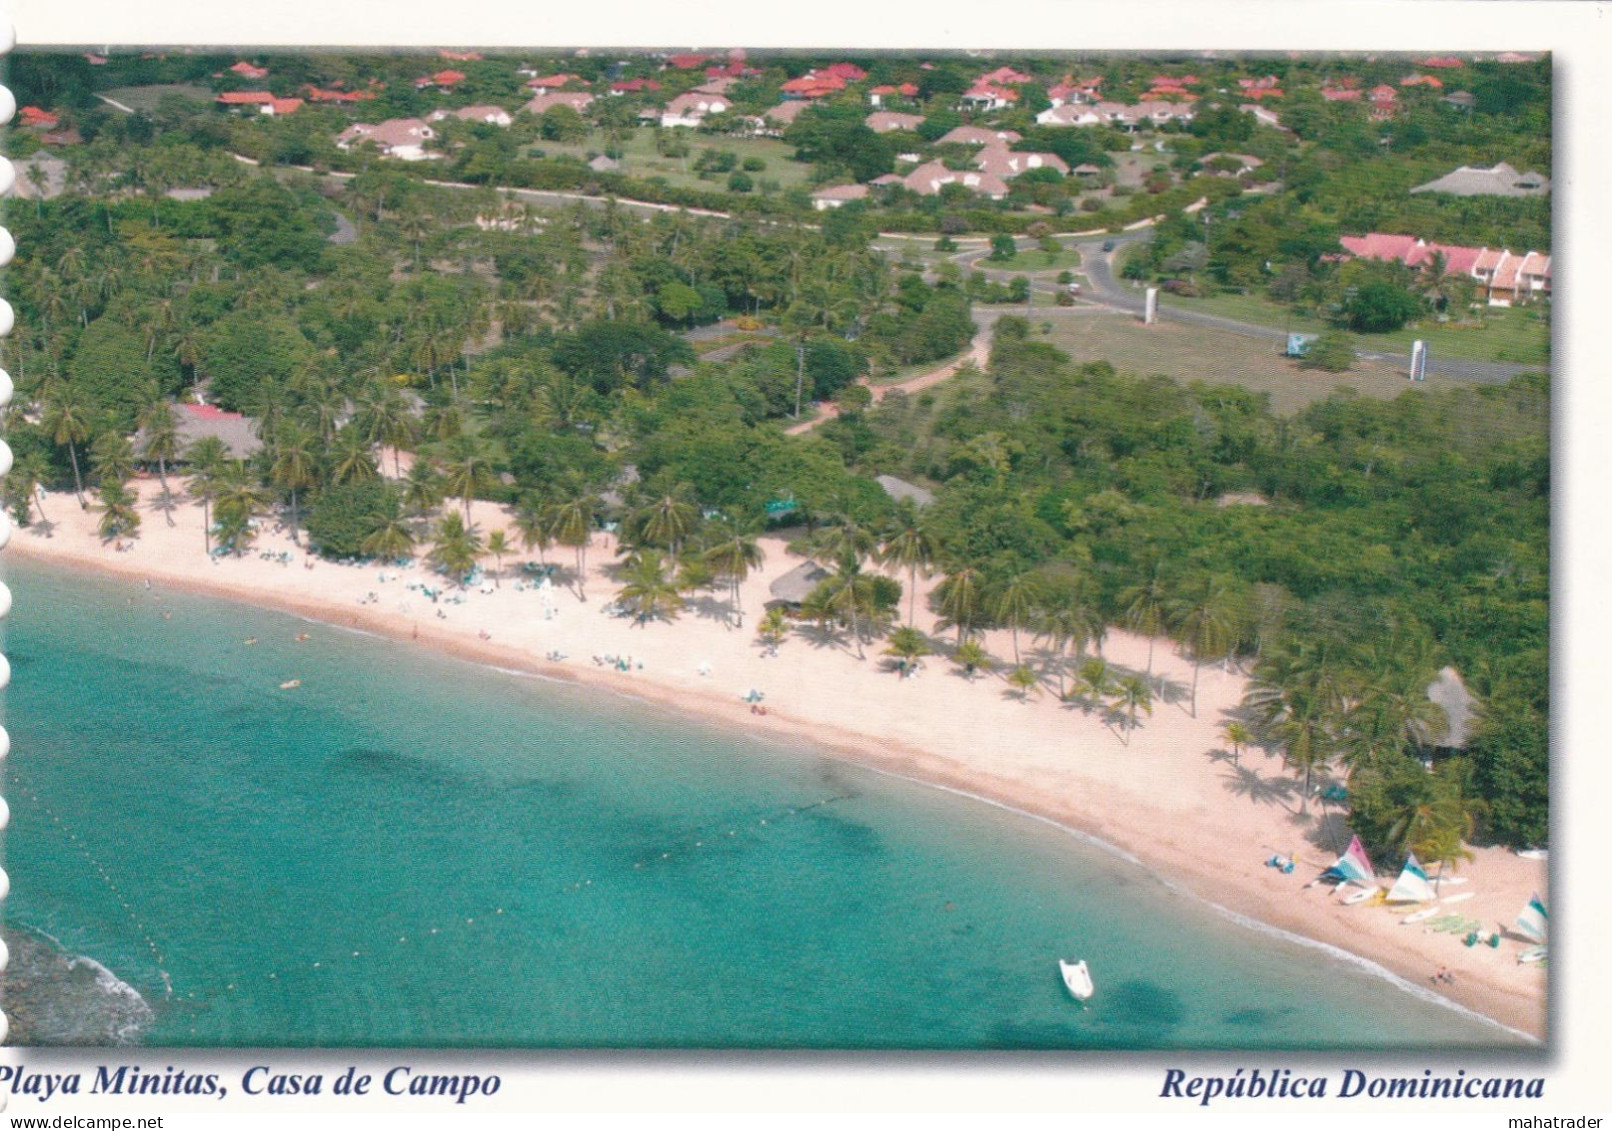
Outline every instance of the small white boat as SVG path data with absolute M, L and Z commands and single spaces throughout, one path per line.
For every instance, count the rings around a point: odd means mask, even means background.
M 1518 957 L 1518 963 L 1523 964 L 1531 964 L 1540 962 L 1545 960 L 1547 956 L 1547 946 L 1538 946 L 1521 952 Z
M 1363 889 L 1342 899 L 1342 904 L 1351 905 L 1360 903 L 1379 895 L 1381 891 L 1380 887 L 1375 886 Z
M 1071 962 L 1059 959 L 1059 968 L 1066 988 L 1074 998 L 1083 1002 L 1090 998 L 1095 990 L 1086 961 Z
M 1521 858 L 1535 860 L 1548 860 L 1548 849 L 1530 849 L 1517 851 L 1516 855 Z
M 1443 898 L 1439 903 L 1446 905 L 1462 902 L 1473 898 L 1475 893 L 1471 892 L 1463 892 Z
M 1439 913 L 1439 908 L 1435 906 L 1426 908 L 1416 912 L 1402 919 L 1400 924 L 1407 925 L 1423 921 L 1430 918 Z

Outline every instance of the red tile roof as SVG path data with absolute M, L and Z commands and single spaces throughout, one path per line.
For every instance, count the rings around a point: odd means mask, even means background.
M 1355 89 L 1345 89 L 1323 88 L 1320 93 L 1326 101 L 1352 101 L 1359 100 L 1362 96 L 1362 91 Z
M 239 61 L 228 69 L 243 78 L 254 79 L 260 79 L 266 77 L 268 73 L 267 68 L 259 67 L 244 61 Z
M 829 75 L 840 79 L 847 83 L 860 81 L 866 77 L 866 72 L 855 64 L 847 62 L 840 62 L 828 66 L 822 69 L 822 74 Z
M 693 69 L 701 66 L 706 63 L 710 56 L 702 54 L 680 54 L 670 56 L 667 60 L 668 64 L 676 69 Z
M 450 61 L 480 61 L 483 57 L 480 53 L 473 51 L 456 51 L 444 49 L 437 52 L 442 59 Z
M 524 85 L 531 88 L 543 87 L 548 88 L 561 88 L 571 82 L 577 82 L 583 85 L 588 85 L 579 75 L 568 73 L 557 73 L 551 75 L 534 77 L 528 80 Z
M 373 92 L 365 91 L 356 91 L 350 92 L 335 90 L 325 90 L 309 86 L 304 88 L 309 102 L 326 102 L 349 103 L 373 99 L 377 96 Z
M 1408 76 L 1401 79 L 1399 84 L 1401 87 L 1426 86 L 1436 90 L 1443 88 L 1443 83 L 1437 77 L 1417 74 Z
M 19 112 L 21 124 L 31 127 L 55 127 L 59 121 L 58 116 L 35 106 L 23 106 Z
M 981 75 L 976 84 L 1023 84 L 1033 81 L 1033 76 L 1019 72 L 1007 66 L 1003 66 L 994 71 Z
M 642 78 L 613 82 L 609 88 L 613 91 L 624 93 L 634 93 L 642 91 L 657 91 L 661 89 L 661 84 L 653 80 Z
M 265 91 L 237 91 L 220 93 L 215 100 L 224 105 L 272 105 L 276 99 L 272 93 Z
M 847 81 L 838 76 L 813 72 L 795 79 L 787 81 L 780 88 L 784 93 L 797 95 L 808 98 L 820 97 L 844 89 Z
M 1462 59 L 1452 56 L 1433 56 L 1416 61 L 1418 66 L 1433 68 L 1446 68 L 1461 67 L 1465 65 Z
M 986 98 L 1008 102 L 1018 101 L 1019 91 L 988 83 L 977 82 L 964 94 L 964 98 Z
M 274 98 L 270 104 L 274 115 L 286 115 L 296 112 L 304 103 L 304 99 L 292 97 L 290 98 Z

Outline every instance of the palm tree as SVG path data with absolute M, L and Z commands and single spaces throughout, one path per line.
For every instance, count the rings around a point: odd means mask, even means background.
M 166 464 L 178 456 L 179 444 L 178 421 L 172 406 L 159 395 L 150 400 L 140 414 L 139 426 L 144 439 L 140 453 L 146 461 L 157 460 L 159 477 L 165 499 L 171 494 L 166 475 Z M 168 525 L 173 526 L 174 520 L 170 511 L 166 514 Z
M 1179 641 L 1190 650 L 1193 658 L 1193 679 L 1191 695 L 1191 715 L 1196 716 L 1196 691 L 1201 664 L 1207 658 L 1222 658 L 1230 652 L 1236 640 L 1238 598 L 1228 578 L 1217 575 L 1197 579 L 1183 592 L 1166 603 L 1165 614 Z
M 1340 730 L 1344 745 L 1343 756 L 1352 768 L 1367 766 L 1408 750 L 1417 754 L 1448 734 L 1449 720 L 1443 708 L 1428 697 L 1427 690 L 1437 671 L 1430 639 L 1405 639 L 1397 634 L 1387 646 L 1364 651 L 1356 699 L 1347 709 Z
M 354 422 L 360 434 L 372 445 L 383 445 L 392 448 L 394 453 L 394 476 L 401 479 L 400 458 L 402 446 L 413 442 L 416 432 L 416 422 L 401 391 L 380 381 L 372 381 L 365 389 L 359 400 Z
M 743 627 L 743 612 L 741 602 L 741 585 L 751 571 L 759 567 L 765 556 L 756 538 L 753 528 L 733 526 L 723 529 L 718 540 L 705 551 L 704 560 L 716 577 L 729 581 L 731 597 L 739 629 Z
M 1011 628 L 1015 666 L 1020 665 L 1018 634 L 1020 628 L 1030 623 L 1038 592 L 1032 576 L 1025 572 L 1011 576 L 996 594 L 992 606 L 992 616 L 998 622 Z
M 1307 689 L 1295 688 L 1285 696 L 1283 712 L 1267 722 L 1267 734 L 1283 747 L 1285 763 L 1295 771 L 1304 773 L 1304 783 L 1300 812 L 1306 813 L 1313 771 L 1328 764 L 1335 751 L 1335 738 L 1332 728 L 1334 716 L 1325 706 L 1321 698 Z
M 415 536 L 407 521 L 397 512 L 383 519 L 381 524 L 364 539 L 361 545 L 364 552 L 384 561 L 404 561 L 413 555 L 415 544 Z
M 302 424 L 286 420 L 276 431 L 269 450 L 270 458 L 269 474 L 272 482 L 289 491 L 291 506 L 291 542 L 298 545 L 299 521 L 298 490 L 316 485 L 317 460 L 314 437 Z
M 1150 681 L 1144 677 L 1131 674 L 1120 678 L 1114 688 L 1116 703 L 1127 711 L 1127 733 L 1134 732 L 1137 724 L 1136 713 L 1139 708 L 1151 715 L 1153 694 Z M 1125 745 L 1129 744 L 1129 738 L 1125 738 Z
M 135 454 L 132 442 L 120 432 L 109 430 L 97 436 L 91 445 L 91 460 L 92 470 L 99 482 L 126 483 L 133 473 L 135 465 Z
M 1223 731 L 1223 735 L 1228 744 L 1232 747 L 1235 765 L 1240 765 L 1240 756 L 1243 749 L 1254 741 L 1254 736 L 1250 729 L 1241 721 L 1232 721 L 1226 725 Z
M 1093 703 L 1100 703 L 1110 694 L 1114 687 L 1117 677 L 1113 667 L 1102 657 L 1093 657 L 1081 665 L 1077 673 L 1081 694 Z
M 441 477 L 434 465 L 429 459 L 417 456 L 404 482 L 404 504 L 413 514 L 423 515 L 434 509 L 444 498 Z
M 874 556 L 878 542 L 873 532 L 850 518 L 842 518 L 840 522 L 820 528 L 808 542 L 808 554 L 814 560 L 830 568 L 848 556 L 853 558 L 859 566 Z
M 788 633 L 789 625 L 783 609 L 779 607 L 774 607 L 767 610 L 758 625 L 757 634 L 774 656 L 778 647 Z
M 624 585 L 617 595 L 617 602 L 635 613 L 635 622 L 641 627 L 650 620 L 660 618 L 673 619 L 684 603 L 676 585 L 668 574 L 668 558 L 657 549 L 646 548 L 635 553 L 629 558 L 623 571 Z
M 935 543 L 918 509 L 911 499 L 904 499 L 898 506 L 896 517 L 885 531 L 878 550 L 877 559 L 882 566 L 908 570 L 909 578 L 908 586 L 909 604 L 908 625 L 915 622 L 916 578 L 920 571 L 927 577 L 936 552 Z
M 478 526 L 467 524 L 458 512 L 449 511 L 440 522 L 435 533 L 435 542 L 426 560 L 455 581 L 463 588 L 477 561 L 485 551 Z
M 497 571 L 494 575 L 495 587 L 501 588 L 502 557 L 513 549 L 505 529 L 494 530 L 488 537 L 486 552 L 495 557 Z
M 634 515 L 631 525 L 637 533 L 638 539 L 647 545 L 664 548 L 675 558 L 679 556 L 681 545 L 693 531 L 699 519 L 699 511 L 689 499 L 687 488 L 680 487 L 677 491 L 664 495 Z
M 977 671 L 988 671 L 996 664 L 977 640 L 966 640 L 960 642 L 954 650 L 952 660 L 964 669 L 965 677 L 971 681 Z
M 904 677 L 913 665 L 924 656 L 932 653 L 927 640 L 916 628 L 909 624 L 898 628 L 890 635 L 884 654 L 896 657 L 899 670 Z
M 237 554 L 243 552 L 250 544 L 254 536 L 252 520 L 267 508 L 267 497 L 263 489 L 243 460 L 223 463 L 219 472 L 213 503 L 213 508 L 217 517 L 221 544 Z
M 135 497 L 123 484 L 114 480 L 108 480 L 100 486 L 100 508 L 103 513 L 98 525 L 99 532 L 104 542 L 131 532 L 138 528 L 140 521 L 139 515 L 134 505 Z
M 543 561 L 544 553 L 552 541 L 549 510 L 534 493 L 520 497 L 513 524 L 525 550 L 538 550 L 539 562 Z
M 862 571 L 860 563 L 853 553 L 848 552 L 840 561 L 835 571 L 819 584 L 824 607 L 849 629 L 856 644 L 858 659 L 864 659 L 863 634 L 864 622 L 873 620 L 878 614 L 874 590 L 874 578 Z
M 1008 683 L 1018 690 L 1021 700 L 1027 702 L 1030 692 L 1039 688 L 1040 677 L 1027 665 L 1021 663 L 1016 666 L 1008 676 Z
M 187 487 L 193 497 L 202 503 L 204 511 L 204 549 L 211 555 L 211 506 L 220 486 L 222 471 L 228 459 L 228 451 L 220 438 L 211 436 L 197 440 L 187 449 L 186 457 L 192 471 Z
M 1077 655 L 1083 653 L 1088 643 L 1101 640 L 1103 625 L 1097 610 L 1077 593 L 1072 591 L 1052 597 L 1050 604 L 1036 609 L 1036 629 L 1039 635 L 1047 639 L 1058 653 L 1059 699 L 1066 698 L 1065 681 L 1068 650 L 1072 647 Z
M 462 500 L 466 521 L 470 516 L 470 503 L 477 493 L 485 494 L 496 486 L 497 481 L 493 471 L 487 444 L 479 437 L 462 433 L 449 441 L 445 473 L 445 489 Z
M 1147 675 L 1151 678 L 1151 671 L 1155 638 L 1163 632 L 1167 592 L 1156 565 L 1145 580 L 1123 590 L 1118 594 L 1119 601 L 1125 608 L 1126 623 L 1131 629 L 1148 637 Z
M 338 430 L 328 448 L 329 464 L 329 478 L 332 486 L 378 479 L 381 474 L 372 450 L 371 441 L 352 423 Z
M 944 624 L 956 626 L 958 634 L 958 646 L 961 647 L 966 637 L 977 624 L 980 618 L 983 598 L 981 592 L 982 582 L 979 572 L 973 568 L 965 567 L 947 575 L 936 588 L 937 605 Z
M 586 552 L 591 539 L 597 502 L 596 496 L 584 489 L 555 506 L 551 528 L 554 539 L 559 544 L 573 547 L 576 553 L 577 569 L 577 589 L 579 600 L 585 602 Z
M 47 396 L 43 424 L 53 443 L 68 447 L 75 478 L 75 488 L 81 507 L 88 507 L 84 497 L 82 478 L 76 452 L 77 445 L 86 441 L 90 434 L 88 421 L 89 405 L 77 388 L 66 382 L 58 382 Z
M 42 501 L 43 493 L 41 484 L 48 472 L 48 466 L 42 454 L 36 451 L 16 460 L 11 473 L 6 478 L 8 500 L 13 507 L 13 513 L 19 526 L 28 526 L 30 508 L 38 508 L 40 521 L 48 531 L 50 523 L 43 510 Z

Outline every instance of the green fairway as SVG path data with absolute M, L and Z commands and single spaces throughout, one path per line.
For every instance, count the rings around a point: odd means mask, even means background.
M 1354 335 L 1358 349 L 1408 355 L 1413 339 L 1425 339 L 1433 356 L 1448 359 L 1548 364 L 1550 331 L 1548 307 L 1537 306 L 1508 308 L 1491 307 L 1475 313 L 1471 324 L 1453 322 L 1442 324 L 1429 320 L 1413 323 L 1393 333 Z M 1162 299 L 1183 309 L 1199 310 L 1267 327 L 1282 328 L 1296 333 L 1319 334 L 1330 327 L 1318 318 L 1293 313 L 1279 304 L 1255 295 L 1224 294 L 1201 298 L 1166 296 Z
M 1358 361 L 1352 370 L 1336 374 L 1298 368 L 1298 363 L 1281 355 L 1279 344 L 1202 326 L 1165 322 L 1146 327 L 1132 315 L 1076 309 L 1038 312 L 1035 327 L 1038 337 L 1071 355 L 1078 363 L 1106 360 L 1120 371 L 1144 376 L 1160 374 L 1184 383 L 1195 380 L 1239 385 L 1268 395 L 1274 412 L 1289 415 L 1345 386 L 1374 397 L 1393 398 L 1411 388 L 1439 387 L 1456 383 L 1452 379 L 1432 377 L 1422 385 L 1411 386 L 1401 369 L 1384 362 Z M 1043 327 L 1050 325 L 1052 331 L 1043 335 Z

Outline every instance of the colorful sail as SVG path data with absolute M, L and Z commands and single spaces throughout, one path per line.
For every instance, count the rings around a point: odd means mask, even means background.
M 1535 893 L 1516 921 L 1516 926 L 1519 932 L 1532 941 L 1545 943 L 1548 929 L 1548 913 L 1540 897 Z
M 1374 870 L 1358 836 L 1354 836 L 1346 850 L 1338 859 L 1323 875 L 1339 879 L 1343 882 L 1353 882 L 1368 885 L 1374 882 Z
M 1426 902 L 1437 898 L 1437 894 L 1424 871 L 1412 852 L 1408 857 L 1400 876 L 1388 893 L 1386 898 L 1388 902 Z

